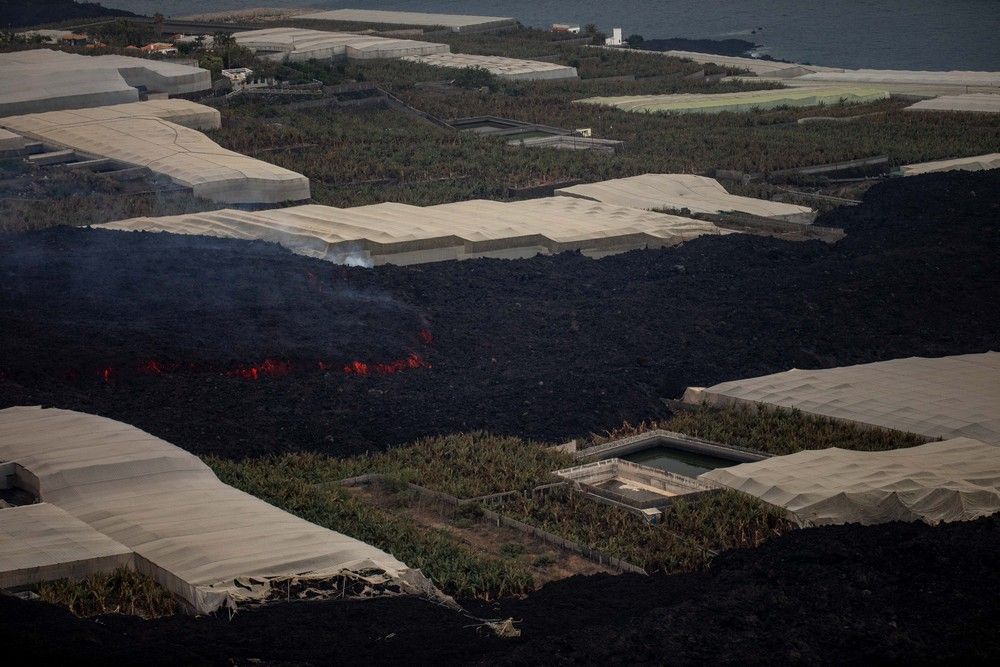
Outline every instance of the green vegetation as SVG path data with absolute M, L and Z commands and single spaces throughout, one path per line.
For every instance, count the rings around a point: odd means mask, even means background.
M 87 34 L 109 46 L 114 47 L 136 46 L 140 47 L 155 40 L 157 36 L 153 25 L 137 23 L 123 19 L 87 27 Z
M 527 592 L 533 588 L 533 578 L 525 566 L 514 560 L 487 556 L 461 543 L 444 530 L 423 528 L 408 520 L 363 502 L 339 487 L 320 487 L 311 482 L 305 458 L 295 456 L 278 459 L 266 458 L 239 463 L 217 459 L 207 461 L 223 481 L 316 524 L 351 536 L 387 551 L 412 567 L 419 568 L 445 593 L 458 596 L 474 596 L 489 599 Z M 327 459 L 336 469 L 337 460 Z
M 318 62 L 285 65 L 278 74 L 294 80 L 318 79 L 331 85 L 352 81 L 373 81 L 416 108 L 442 118 L 491 115 L 570 128 L 591 127 L 595 136 L 625 141 L 627 150 L 614 156 L 583 151 L 527 150 L 507 145 L 503 139 L 452 132 L 393 111 L 342 112 L 328 109 L 297 109 L 276 105 L 248 104 L 224 110 L 224 128 L 212 136 L 225 147 L 248 154 L 265 154 L 267 159 L 311 177 L 316 201 L 342 207 L 388 201 L 425 205 L 472 198 L 505 199 L 512 189 L 574 179 L 588 181 L 665 171 L 707 173 L 717 168 L 759 172 L 886 154 L 894 164 L 981 153 L 1000 142 L 1000 119 L 971 114 L 945 115 L 904 113 L 906 102 L 893 100 L 823 108 L 823 116 L 869 115 L 847 127 L 834 123 L 797 125 L 797 119 L 817 114 L 815 108 L 783 109 L 754 113 L 703 115 L 635 114 L 614 109 L 571 104 L 573 100 L 599 95 L 752 90 L 775 85 L 764 82 L 709 84 L 687 78 L 701 69 L 693 63 L 657 55 L 586 49 L 577 66 L 588 77 L 587 62 L 594 61 L 594 74 L 619 75 L 645 67 L 656 78 L 634 81 L 574 81 L 519 83 L 476 80 L 476 71 L 448 70 L 399 61 L 322 65 Z M 551 50 L 552 42 L 532 32 L 509 36 L 457 35 L 446 38 L 458 50 L 527 55 L 509 46 L 514 43 L 530 51 Z M 414 84 L 444 79 L 470 80 L 471 91 L 460 86 L 444 90 Z M 307 146 L 293 151 L 273 151 L 280 146 Z
M 660 429 L 677 432 L 726 444 L 748 448 L 779 455 L 814 449 L 837 448 L 862 451 L 881 451 L 916 446 L 924 443 L 925 439 L 912 434 L 885 429 L 869 428 L 789 409 L 770 409 L 763 407 L 730 407 L 719 409 L 702 406 L 689 411 L 679 411 L 666 421 L 634 425 L 627 424 L 606 434 L 592 436 L 586 446 L 601 444 L 651 430 Z
M 507 33 L 458 33 L 431 36 L 430 41 L 444 42 L 450 45 L 452 52 L 543 60 L 576 67 L 580 78 L 587 79 L 608 77 L 651 78 L 694 74 L 705 69 L 703 65 L 674 58 L 669 58 L 654 54 L 631 52 L 627 50 L 595 49 L 580 43 L 582 37 L 566 34 L 555 34 L 534 29 Z M 591 40 L 596 38 L 603 42 L 603 38 L 596 31 L 589 36 Z M 730 70 L 734 74 L 740 70 Z
M 236 462 L 210 458 L 209 462 L 222 480 L 306 519 L 378 546 L 422 571 L 447 593 L 492 598 L 531 589 L 533 579 L 518 558 L 524 553 L 521 544 L 502 545 L 499 558 L 487 556 L 463 544 L 444 530 L 422 530 L 400 513 L 391 512 L 394 502 L 409 504 L 405 481 L 461 497 L 473 497 L 513 490 L 527 491 L 548 481 L 550 471 L 573 464 L 574 458 L 539 444 L 478 433 L 427 439 L 383 453 L 340 460 L 316 454 L 293 454 Z M 664 524 L 657 527 L 622 509 L 598 503 L 568 489 L 558 489 L 540 498 L 525 494 L 507 498 L 493 508 L 501 513 L 650 570 L 681 571 L 703 567 L 709 559 L 708 550 L 755 546 L 767 538 L 793 528 L 780 511 L 744 494 L 725 492 L 677 500 L 666 514 Z M 389 510 L 375 507 L 334 482 L 365 473 L 381 473 L 389 476 Z M 475 504 L 460 508 L 457 519 L 471 522 L 481 516 L 482 508 Z
M 338 480 L 367 473 L 382 473 L 404 494 L 407 482 L 466 498 L 514 490 L 527 491 L 548 481 L 550 471 L 574 464 L 573 457 L 538 444 L 478 433 L 426 439 L 388 452 L 340 460 L 316 454 L 291 454 L 241 462 L 209 461 L 223 480 L 307 519 L 379 546 L 422 570 L 447 592 L 491 597 L 530 589 L 532 577 L 516 559 L 522 553 L 515 544 L 503 545 L 500 558 L 484 556 L 459 543 L 444 531 L 420 531 L 409 520 L 367 504 L 334 483 Z M 673 572 L 703 568 L 714 551 L 750 547 L 795 528 L 781 510 L 744 494 L 728 490 L 674 499 L 660 525 L 651 525 L 623 509 L 596 502 L 568 489 L 558 489 L 540 497 L 528 493 L 505 498 L 493 508 L 500 513 L 650 570 Z M 922 441 L 914 435 L 861 428 L 793 411 L 734 408 L 720 410 L 704 407 L 679 413 L 665 422 L 628 426 L 593 440 L 598 443 L 658 427 L 722 442 L 780 454 L 833 446 L 864 451 L 913 446 Z M 482 510 L 476 504 L 459 511 L 472 522 Z
M 986 153 L 1000 143 L 1000 119 L 986 114 L 915 114 L 903 112 L 906 101 L 890 100 L 861 105 L 824 107 L 822 116 L 864 116 L 849 124 L 795 122 L 818 112 L 808 108 L 710 115 L 638 114 L 571 102 L 591 96 L 688 92 L 727 92 L 774 87 L 775 83 L 743 81 L 709 85 L 696 77 L 706 67 L 662 55 L 588 48 L 569 37 L 525 29 L 505 34 L 434 33 L 427 38 L 449 43 L 454 51 L 540 58 L 578 67 L 583 81 L 507 82 L 474 70 L 453 70 L 394 60 L 328 64 L 319 62 L 280 64 L 259 60 L 221 34 L 216 49 L 195 51 L 213 71 L 225 66 L 249 65 L 258 74 L 297 83 L 318 80 L 327 85 L 372 81 L 412 106 L 440 118 L 491 115 L 570 128 L 591 128 L 595 137 L 624 140 L 626 149 L 618 154 L 509 147 L 503 139 L 450 131 L 395 111 L 380 109 L 346 111 L 271 103 L 245 103 L 223 107 L 223 129 L 209 134 L 224 147 L 278 164 L 310 177 L 315 202 L 343 207 L 391 201 L 423 206 L 475 198 L 500 200 L 518 196 L 516 189 L 573 180 L 592 181 L 656 172 L 709 173 L 716 169 L 762 172 L 885 154 L 895 164 Z M 122 196 L 97 190 L 95 194 L 39 196 L 13 203 L 0 199 L 7 229 L 106 221 L 134 215 L 158 215 L 203 209 L 201 203 L 122 203 Z M 772 186 L 734 186 L 741 193 L 790 197 Z M 449 87 L 416 85 L 444 80 L 457 82 Z M 639 77 L 635 80 L 607 80 L 600 77 Z
M 625 152 L 614 155 L 584 151 L 531 150 L 510 146 L 502 139 L 452 132 L 389 110 L 344 113 L 325 109 L 294 110 L 274 105 L 246 105 L 223 110 L 224 128 L 211 134 L 224 147 L 263 158 L 310 177 L 316 202 L 343 207 L 390 201 L 426 205 L 473 198 L 505 199 L 513 188 L 577 179 L 593 181 L 653 172 L 707 172 L 717 168 L 756 172 L 887 154 L 894 164 L 981 153 L 1000 142 L 1000 119 L 968 114 L 912 114 L 901 111 L 906 102 L 892 100 L 857 106 L 879 114 L 845 127 L 834 124 L 796 125 L 796 119 L 816 112 L 808 109 L 778 110 L 753 114 L 683 115 L 641 114 L 569 104 L 569 100 L 610 84 L 573 83 L 524 85 L 521 95 L 480 93 L 455 89 L 449 95 L 415 88 L 394 91 L 409 104 L 442 118 L 492 115 L 571 128 L 591 127 L 595 136 L 626 141 Z M 823 109 L 826 115 L 844 115 L 857 112 L 846 106 Z M 293 151 L 273 150 L 285 146 L 304 146 Z
M 145 618 L 154 618 L 174 614 L 180 610 L 178 602 L 169 592 L 150 578 L 134 571 L 121 568 L 110 574 L 96 574 L 81 580 L 64 579 L 38 585 L 36 592 L 43 601 L 65 607 L 77 616 L 86 617 L 112 613 L 133 615 Z
M 677 572 L 703 568 L 710 559 L 709 550 L 752 547 L 768 538 L 782 534 L 795 528 L 782 511 L 744 494 L 729 490 L 686 499 L 678 498 L 665 513 L 663 525 L 650 525 L 636 515 L 619 508 L 602 504 L 571 491 L 556 491 L 541 498 L 519 498 L 505 502 L 500 510 L 503 514 L 640 566 L 649 571 Z
M 539 443 L 527 442 L 517 438 L 493 436 L 487 433 L 475 432 L 426 439 L 381 453 L 338 459 L 319 454 L 289 454 L 261 459 L 252 463 L 254 467 L 275 469 L 308 483 L 322 484 L 369 473 L 382 473 L 402 482 L 409 482 L 462 498 L 473 498 L 507 491 L 528 490 L 547 481 L 550 471 L 574 464 L 572 455 L 555 451 Z

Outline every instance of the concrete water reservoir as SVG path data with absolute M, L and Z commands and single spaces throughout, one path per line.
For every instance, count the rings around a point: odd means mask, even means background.
M 705 472 L 716 469 L 736 465 L 735 461 L 710 455 L 688 451 L 665 445 L 658 445 L 624 456 L 623 460 L 650 467 L 690 477 L 696 477 Z
M 770 457 L 765 453 L 739 447 L 717 443 L 661 429 L 656 429 L 578 451 L 575 456 L 582 460 L 606 460 L 614 458 L 675 474 L 693 478 L 706 472 L 743 463 L 761 461 Z
M 556 471 L 555 475 L 570 482 L 579 490 L 603 500 L 645 514 L 644 510 L 664 507 L 680 496 L 690 497 L 694 495 L 715 491 L 717 485 L 699 481 L 694 478 L 616 458 L 611 458 Z

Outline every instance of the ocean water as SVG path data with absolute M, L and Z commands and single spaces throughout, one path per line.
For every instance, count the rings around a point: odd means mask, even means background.
M 1000 0 L 352 0 L 250 0 L 103 0 L 103 5 L 149 14 L 159 11 L 171 16 L 247 7 L 315 7 L 321 9 L 355 7 L 464 14 L 512 16 L 527 25 L 544 27 L 555 23 L 594 23 L 608 33 L 613 26 L 623 27 L 625 35 L 640 34 L 647 38 L 678 37 L 708 39 L 740 38 L 763 45 L 759 52 L 778 58 L 822 65 L 861 68 L 1000 70 Z

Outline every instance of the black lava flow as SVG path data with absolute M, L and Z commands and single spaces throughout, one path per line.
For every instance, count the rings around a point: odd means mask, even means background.
M 0 639 L 40 664 L 239 664 L 359 664 L 663 665 L 743 664 L 748 665 L 995 664 L 1000 648 L 996 622 L 1000 614 L 1000 568 L 996 568 L 1000 521 L 990 518 L 931 527 L 920 523 L 804 529 L 769 541 L 757 549 L 726 552 L 716 558 L 708 572 L 674 575 L 577 576 L 547 585 L 529 596 L 481 606 L 466 602 L 467 610 L 482 618 L 516 619 L 520 638 L 498 639 L 467 616 L 411 596 L 363 601 L 321 601 L 280 603 L 238 613 L 235 617 L 179 615 L 150 621 L 123 615 L 107 615 L 94 620 L 78 619 L 62 608 L 0 595 Z
M 686 387 L 797 368 L 820 368 L 917 355 L 934 356 L 1000 349 L 1000 171 L 930 175 L 889 181 L 871 189 L 860 206 L 840 208 L 817 221 L 848 232 L 839 243 L 793 242 L 742 234 L 698 239 L 675 248 L 635 251 L 595 261 L 572 253 L 517 261 L 481 260 L 402 267 L 348 268 L 298 256 L 267 243 L 64 227 L 0 238 L 0 406 L 46 404 L 100 414 L 130 423 L 191 451 L 239 457 L 284 450 L 309 450 L 341 455 L 393 446 L 425 435 L 481 429 L 554 441 L 669 414 L 664 399 L 678 398 Z M 348 372 L 355 363 L 392 372 Z M 288 369 L 277 373 L 239 373 L 254 367 Z

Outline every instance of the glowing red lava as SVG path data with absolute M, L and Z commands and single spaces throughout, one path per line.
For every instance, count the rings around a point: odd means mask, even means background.
M 369 364 L 356 360 L 344 366 L 342 370 L 344 374 L 351 375 L 384 375 L 393 374 L 407 369 L 426 368 L 430 368 L 430 364 L 423 360 L 420 356 L 415 353 L 411 353 L 405 358 L 396 360 L 389 362 L 382 362 L 373 364 Z
M 281 377 L 291 373 L 291 366 L 289 363 L 272 359 L 265 359 L 261 364 L 247 367 L 238 367 L 227 372 L 226 374 L 250 380 L 257 380 L 263 377 Z
M 405 357 L 386 362 L 366 362 L 359 360 L 354 360 L 346 364 L 324 361 L 303 364 L 294 368 L 291 362 L 271 358 L 267 358 L 258 364 L 237 366 L 228 368 L 214 365 L 178 362 L 150 359 L 141 362 L 135 368 L 140 374 L 158 376 L 187 371 L 192 372 L 215 373 L 255 381 L 265 378 L 283 377 L 294 372 L 304 372 L 310 369 L 317 369 L 322 372 L 340 372 L 346 375 L 363 376 L 377 376 L 394 374 L 406 370 L 432 367 L 418 353 L 411 352 Z M 109 383 L 113 377 L 120 374 L 111 366 L 102 368 L 98 373 L 103 382 Z M 423 343 L 429 345 L 433 339 L 431 332 L 423 328 L 418 335 Z M 67 379 L 72 381 L 78 378 L 80 373 L 75 369 L 70 369 L 67 373 Z

